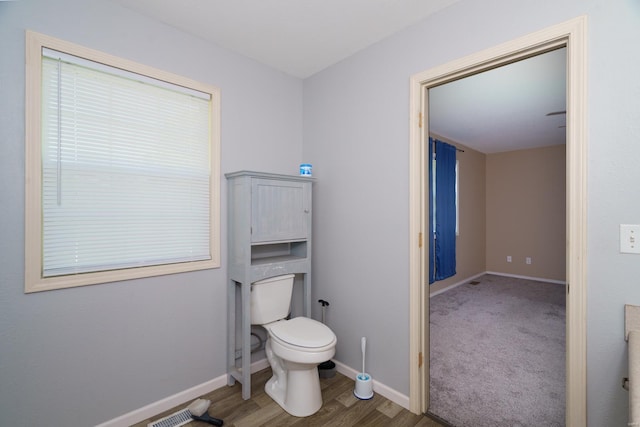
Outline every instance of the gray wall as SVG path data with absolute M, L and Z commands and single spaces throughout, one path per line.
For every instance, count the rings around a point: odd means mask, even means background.
M 336 359 L 350 366 L 359 367 L 359 336 L 368 336 L 368 371 L 379 381 L 408 394 L 408 206 L 409 76 L 430 68 L 584 14 L 589 15 L 588 44 L 588 108 L 589 114 L 588 161 L 588 417 L 591 427 L 626 425 L 628 393 L 619 386 L 626 373 L 626 344 L 623 339 L 623 304 L 640 304 L 640 256 L 618 254 L 618 224 L 640 222 L 640 199 L 638 193 L 640 150 L 640 57 L 637 53 L 640 36 L 640 3 L 636 0 L 565 0 L 559 1 L 464 0 L 403 32 L 391 37 L 304 81 L 304 159 L 312 163 L 318 182 L 314 203 L 315 234 L 314 263 L 316 293 L 332 303 L 327 320 L 340 339 Z
M 407 395 L 408 391 L 408 76 L 582 14 L 589 14 L 589 97 L 588 380 L 588 414 L 591 427 L 626 424 L 627 394 L 620 386 L 620 378 L 626 375 L 626 345 L 623 340 L 623 303 L 640 304 L 640 257 L 618 254 L 618 223 L 640 223 L 640 199 L 636 195 L 640 177 L 640 120 L 637 42 L 640 38 L 640 5 L 637 0 L 478 1 L 464 0 L 423 22 L 302 82 L 103 1 L 59 0 L 0 2 L 0 220 L 0 425 L 46 425 L 83 426 L 101 422 L 224 374 L 226 268 L 208 271 L 27 295 L 23 295 L 24 133 L 24 30 L 28 28 L 217 85 L 222 89 L 222 172 L 245 169 L 294 174 L 301 159 L 313 163 L 317 182 L 314 195 L 314 295 L 331 301 L 326 320 L 339 337 L 336 359 L 358 370 L 360 363 L 359 337 L 368 336 L 368 369 L 375 378 Z M 225 193 L 223 189 L 222 238 L 226 237 Z M 222 263 L 226 263 L 226 248 L 223 244 Z
M 22 0 L 13 2 L 0 2 L 0 242 L 0 426 L 24 426 L 47 425 L 69 427 L 95 425 L 217 377 L 226 373 L 226 268 L 27 295 L 23 294 L 24 238 L 24 32 L 26 28 L 219 86 L 222 98 L 222 173 L 247 168 L 295 175 L 301 160 L 302 116 L 302 81 L 139 16 L 108 1 L 61 0 L 51 1 Z M 222 265 L 226 264 L 226 185 L 222 190 Z

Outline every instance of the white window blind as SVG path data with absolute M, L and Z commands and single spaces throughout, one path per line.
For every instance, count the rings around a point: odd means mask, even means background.
M 211 188 L 210 95 L 193 92 L 177 86 L 81 59 L 47 50 L 42 60 L 42 277 L 46 277 L 211 259 L 210 236 Z

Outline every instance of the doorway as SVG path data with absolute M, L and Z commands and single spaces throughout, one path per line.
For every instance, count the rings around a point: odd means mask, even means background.
M 430 254 L 423 244 L 423 236 L 426 229 L 424 192 L 423 184 L 426 176 L 425 157 L 425 141 L 429 134 L 427 92 L 430 88 L 562 47 L 567 47 L 567 118 L 566 231 L 566 344 L 566 425 L 586 426 L 586 191 L 586 44 L 586 17 L 579 18 L 548 28 L 476 54 L 420 73 L 411 77 L 410 109 L 410 287 L 410 409 L 415 413 L 425 413 L 429 405 L 429 290 L 425 280 L 425 262 Z
M 429 286 L 430 383 L 428 413 L 457 425 L 565 425 L 565 294 L 566 142 L 565 114 L 566 108 L 566 47 L 557 49 L 428 89 L 429 135 L 437 141 L 452 144 L 457 148 L 457 187 L 456 274 L 448 279 L 436 281 Z

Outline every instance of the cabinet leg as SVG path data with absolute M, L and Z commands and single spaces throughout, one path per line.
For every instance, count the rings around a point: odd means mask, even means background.
M 251 284 L 249 283 L 242 283 L 241 287 L 242 301 L 242 322 L 241 326 L 242 334 L 242 393 L 243 399 L 248 400 L 251 395 L 251 323 L 250 296 Z
M 236 326 L 235 322 L 236 312 L 236 282 L 229 279 L 227 293 L 227 308 L 228 312 L 227 321 L 228 326 L 227 337 L 227 385 L 231 386 L 235 384 L 235 380 L 232 373 L 235 368 L 235 334 Z

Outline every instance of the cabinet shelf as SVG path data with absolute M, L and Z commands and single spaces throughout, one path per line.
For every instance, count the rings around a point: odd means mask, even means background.
M 293 261 L 298 261 L 307 258 L 307 241 L 298 241 L 296 242 L 290 242 L 254 245 L 251 246 L 251 265 L 259 265 L 271 263 Z

